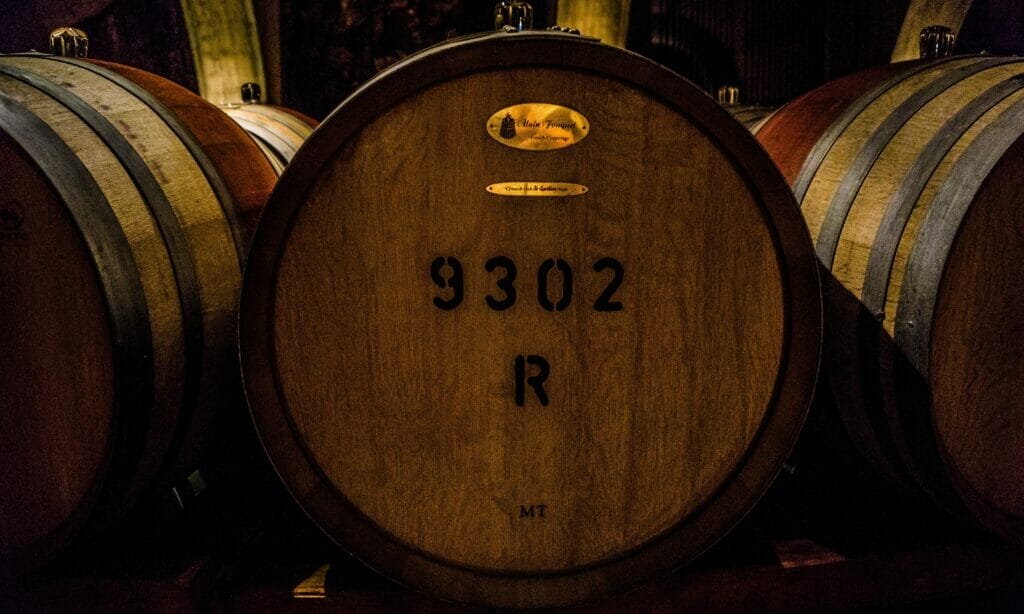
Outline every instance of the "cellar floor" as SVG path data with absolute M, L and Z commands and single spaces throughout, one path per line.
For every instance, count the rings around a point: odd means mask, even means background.
M 953 607 L 960 610 L 1009 612 L 1024 611 L 1024 551 L 977 532 L 928 518 L 911 530 L 907 518 L 890 519 L 883 527 L 864 522 L 833 540 L 770 534 L 755 513 L 717 546 L 685 568 L 628 593 L 575 609 L 579 611 L 753 611 L 886 610 L 895 608 L 928 611 Z M 92 544 L 8 588 L 0 609 L 5 611 L 294 612 L 319 611 L 473 611 L 433 600 L 386 580 L 321 539 L 299 517 L 294 524 L 283 524 L 280 514 L 270 525 L 237 524 L 213 537 L 201 533 L 217 529 L 205 527 L 185 537 L 172 529 L 146 537 Z
M 1024 547 L 1008 544 L 880 482 L 812 420 L 808 433 L 770 490 L 738 527 L 707 552 L 678 571 L 624 594 L 569 609 L 582 612 L 669 611 L 919 611 L 1024 612 Z M 291 501 L 256 448 L 244 452 L 226 450 L 232 461 L 216 463 L 227 470 L 206 473 L 207 489 L 182 510 L 154 504 L 79 543 L 53 563 L 0 589 L 0 612 L 306 612 L 473 611 L 406 589 L 376 574 L 324 538 Z

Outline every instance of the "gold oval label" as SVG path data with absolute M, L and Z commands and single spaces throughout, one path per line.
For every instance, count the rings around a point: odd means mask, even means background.
M 555 182 L 518 181 L 492 184 L 487 186 L 486 190 L 493 194 L 505 196 L 524 197 L 563 197 L 580 195 L 588 192 L 588 187 L 579 184 Z
M 566 148 L 575 145 L 589 134 L 589 121 L 580 113 L 570 108 L 548 103 L 524 103 L 503 108 L 489 118 L 487 124 L 488 134 L 497 141 L 512 148 L 535 151 L 540 151 Z

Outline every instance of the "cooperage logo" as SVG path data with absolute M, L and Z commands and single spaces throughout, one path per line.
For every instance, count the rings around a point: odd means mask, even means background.
M 0 205 L 0 230 L 9 231 L 15 231 L 19 229 L 24 221 L 24 209 L 17 201 L 7 201 Z
M 512 139 L 517 135 L 515 124 L 515 120 L 509 111 L 502 120 L 499 135 L 506 139 Z
M 522 103 L 500 109 L 489 117 L 486 125 L 488 134 L 495 140 L 503 145 L 517 149 L 540 151 L 571 147 L 586 137 L 590 129 L 589 121 L 579 112 L 568 107 L 550 103 Z

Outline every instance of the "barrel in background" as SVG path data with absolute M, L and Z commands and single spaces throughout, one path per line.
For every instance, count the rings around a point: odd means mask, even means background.
M 823 86 L 780 110 L 761 128 L 758 137 L 791 180 L 814 239 L 818 256 L 834 277 L 826 311 L 828 371 L 848 430 L 876 469 L 897 482 L 923 490 L 950 509 L 970 516 L 991 530 L 1019 542 L 1024 536 L 1024 486 L 1019 469 L 1024 459 L 1024 372 L 1020 358 L 1024 351 L 1021 258 L 1024 247 L 1019 199 L 1020 121 L 1024 108 L 1024 64 L 1013 58 L 962 56 L 896 64 Z M 802 134 L 808 124 L 816 125 L 813 139 L 786 142 L 785 135 Z
M 241 127 L 251 136 L 279 175 L 296 154 L 299 149 L 315 128 L 318 122 L 302 113 L 285 107 L 260 103 L 261 89 L 257 83 L 246 83 L 241 86 L 241 102 L 221 106 L 223 110 Z
M 272 187 L 276 176 L 249 138 L 220 111 L 174 84 L 134 69 L 73 58 L 29 54 L 0 56 L 0 123 L 7 180 L 0 210 L 0 285 L 4 296 L 0 320 L 3 433 L 1 550 L 4 572 L 15 572 L 43 561 L 93 520 L 115 518 L 144 496 L 153 481 L 195 461 L 204 429 L 235 390 L 234 324 L 244 248 L 255 217 Z
M 735 86 L 723 86 L 718 88 L 716 96 L 719 103 L 738 121 L 754 134 L 773 112 L 774 108 L 762 105 L 743 103 L 740 94 L 740 89 Z
M 814 387 L 820 347 L 820 299 L 814 255 L 787 186 L 748 132 L 706 95 L 652 62 L 589 39 L 558 33 L 489 34 L 454 41 L 412 57 L 371 81 L 326 119 L 293 160 L 264 213 L 249 259 L 240 315 L 241 350 L 247 397 L 266 450 L 294 497 L 325 532 L 372 566 L 406 584 L 449 599 L 499 607 L 532 607 L 572 603 L 627 589 L 696 557 L 738 522 L 776 475 L 800 428 Z

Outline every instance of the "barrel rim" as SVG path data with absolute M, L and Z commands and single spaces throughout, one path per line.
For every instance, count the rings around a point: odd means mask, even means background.
M 819 257 L 827 267 L 832 268 L 842 233 L 848 216 L 859 192 L 878 159 L 901 128 L 932 100 L 959 83 L 985 71 L 1019 61 L 1015 58 L 985 58 L 974 62 L 958 66 L 940 74 L 937 78 L 914 92 L 887 115 L 881 124 L 860 147 L 854 160 L 848 165 L 832 199 L 829 204 L 815 244 Z M 860 111 L 870 108 L 870 104 Z
M 876 312 L 884 309 L 890 277 L 900 238 L 914 207 L 925 188 L 928 180 L 954 143 L 960 139 L 974 122 L 1008 97 L 1024 88 L 1024 75 L 1014 75 L 994 85 L 969 103 L 940 127 L 918 155 L 907 174 L 893 192 L 885 207 L 885 213 L 871 250 L 861 299 L 870 310 Z
M 854 120 L 879 97 L 899 83 L 923 71 L 954 60 L 975 57 L 980 60 L 986 56 L 950 56 L 930 61 L 912 60 L 902 64 L 895 74 L 890 75 L 859 96 L 854 102 L 847 106 L 818 139 L 804 160 L 793 183 L 793 191 L 798 202 L 802 205 L 807 192 L 817 172 L 836 142 Z
M 190 422 L 198 401 L 202 374 L 204 342 L 203 308 L 193 255 L 189 247 L 185 232 L 168 197 L 149 166 L 120 130 L 87 102 L 68 89 L 38 74 L 6 65 L 0 64 L 0 74 L 4 74 L 28 84 L 56 100 L 74 114 L 97 135 L 123 167 L 138 190 L 147 209 L 155 222 L 171 263 L 182 320 L 184 370 L 182 385 L 180 412 L 175 430 L 167 444 L 168 451 L 178 449 L 185 436 L 185 428 Z M 109 71 L 95 71 L 91 65 L 77 62 L 66 62 L 72 66 L 107 77 Z M 125 93 L 138 99 L 138 85 L 126 90 L 125 83 L 113 82 L 112 87 L 125 89 Z M 165 120 L 166 109 L 157 103 L 140 99 L 150 109 L 154 103 L 164 114 L 154 109 L 155 114 Z M 37 56 L 42 60 L 51 60 L 56 56 Z
M 33 567 L 48 558 L 82 526 L 97 504 L 102 505 L 129 477 L 130 469 L 142 452 L 143 435 L 148 430 L 148 413 L 139 409 L 150 407 L 154 392 L 154 372 L 152 342 L 147 306 L 137 266 L 126 238 L 114 214 L 91 174 L 70 148 L 49 126 L 26 107 L 0 91 L 0 128 L 33 159 L 63 203 L 75 224 L 95 266 L 97 279 L 105 300 L 113 356 L 115 391 L 111 440 L 105 453 L 108 472 L 100 475 L 76 508 L 59 527 L 23 552 L 11 556 L 5 552 L 2 563 L 4 567 L 12 566 L 15 572 L 23 566 Z
M 304 141 L 317 125 L 316 121 L 298 111 L 275 105 L 260 103 L 243 103 L 241 104 L 226 104 L 219 107 L 226 113 L 230 115 L 236 112 L 246 113 L 263 117 L 285 127 Z
M 860 295 L 853 298 L 861 307 L 857 314 L 838 306 L 843 299 L 838 293 L 833 293 L 829 328 L 836 345 L 847 349 L 829 360 L 839 365 L 831 370 L 835 386 L 845 388 L 844 403 L 860 410 L 839 412 L 848 433 L 873 469 L 901 486 L 928 496 L 953 513 L 963 515 L 959 502 L 948 486 L 939 456 L 927 442 L 932 438 L 927 426 L 930 421 L 928 409 L 902 404 L 897 408 L 888 403 L 877 358 L 886 355 L 885 361 L 901 361 L 898 351 L 888 347 L 887 335 L 881 328 L 893 266 L 904 230 L 930 177 L 949 150 L 980 116 L 1021 87 L 1019 74 L 993 84 L 941 124 L 913 161 L 905 176 L 897 183 L 882 209 L 884 213 L 871 246 Z M 957 64 L 923 63 L 922 69 L 901 73 L 901 79 L 883 84 L 890 88 L 926 70 L 937 71 L 937 77 L 915 89 L 893 107 L 874 131 L 861 140 L 854 157 L 844 166 L 840 180 L 826 210 L 816 247 L 823 264 L 831 270 L 841 237 L 847 230 L 847 219 L 880 158 L 907 123 L 915 119 L 931 101 L 965 81 L 1008 64 L 1020 63 L 1018 58 L 968 56 L 969 61 Z M 855 112 L 850 124 L 873 106 L 876 95 L 872 89 L 872 101 L 865 106 L 851 105 L 843 116 Z M 844 378 L 854 378 L 862 399 L 854 400 Z
M 922 221 L 918 237 L 908 259 L 906 275 L 901 289 L 896 321 L 895 336 L 901 347 L 906 347 L 911 366 L 923 376 L 928 377 L 928 360 L 935 305 L 946 264 L 973 199 L 985 183 L 994 167 L 1021 136 L 1019 132 L 1004 127 L 1020 125 L 1024 118 L 1024 101 L 1018 101 L 984 129 L 961 156 L 934 197 L 932 205 Z
M 204 176 L 220 206 L 220 210 L 227 221 L 235 247 L 240 267 L 244 266 L 245 252 L 245 242 L 242 237 L 242 225 L 238 215 L 238 206 L 224 178 L 202 146 L 196 136 L 179 117 L 141 83 L 137 83 L 130 78 L 116 72 L 115 68 L 128 69 L 142 73 L 148 77 L 184 90 L 197 101 L 215 108 L 212 104 L 159 75 L 131 67 L 94 59 L 87 60 L 57 56 L 43 56 L 49 59 L 77 66 L 101 76 L 131 94 L 142 102 L 165 123 L 187 150 Z
M 894 337 L 898 346 L 904 349 L 905 361 L 896 362 L 898 376 L 911 384 L 897 389 L 897 401 L 907 409 L 906 426 L 928 434 L 939 467 L 950 486 L 950 495 L 955 494 L 958 513 L 965 508 L 971 515 L 989 529 L 1018 540 L 1024 535 L 1024 522 L 988 502 L 961 473 L 939 434 L 930 385 L 930 360 L 939 304 L 947 271 L 966 221 L 974 209 L 973 203 L 986 187 L 1000 179 L 993 171 L 1003 163 L 1007 155 L 1024 140 L 1024 136 L 1018 128 L 1024 121 L 1024 100 L 1018 100 L 994 121 L 987 125 L 964 152 L 934 196 L 932 205 L 925 215 L 907 263 L 905 277 L 901 289 Z M 923 415 L 923 420 L 909 420 Z
M 570 603 L 630 587 L 690 560 L 718 540 L 747 513 L 780 469 L 802 425 L 816 381 L 821 345 L 821 297 L 817 264 L 806 228 L 784 180 L 749 133 L 712 99 L 694 87 L 680 87 L 675 74 L 635 54 L 570 35 L 533 32 L 511 35 L 503 33 L 474 37 L 431 48 L 389 69 L 354 93 L 325 120 L 286 169 L 255 234 L 243 285 L 239 324 L 242 371 L 250 411 L 268 456 L 292 496 L 322 530 L 366 563 L 405 583 L 434 590 L 455 601 L 474 601 L 499 606 L 533 607 Z M 330 522 L 322 508 L 332 504 L 330 482 L 312 465 L 290 419 L 287 404 L 274 371 L 273 313 L 278 259 L 303 198 L 324 163 L 365 124 L 410 95 L 452 77 L 480 71 L 523 66 L 549 66 L 593 72 L 625 82 L 691 118 L 706 117 L 693 123 L 722 148 L 746 179 L 770 228 L 785 286 L 783 290 L 785 329 L 774 393 L 759 430 L 733 474 L 703 506 L 724 510 L 720 517 L 696 512 L 666 532 L 615 560 L 595 563 L 592 569 L 571 570 L 551 576 L 527 576 L 456 568 L 401 543 L 371 522 L 351 505 L 332 514 L 343 518 L 337 535 L 324 528 Z M 289 458 L 276 452 L 284 449 L 302 452 Z
M 930 371 L 937 347 L 933 332 L 943 307 L 943 289 L 961 237 L 960 231 L 975 209 L 972 204 L 1001 179 L 992 170 L 1010 164 L 1005 153 L 1013 148 L 1013 160 L 1020 157 L 1022 138 L 1019 127 L 1024 118 L 1024 102 L 1020 98 L 1022 76 L 997 76 L 946 115 L 936 116 L 925 137 L 921 137 L 906 174 L 895 177 L 870 252 L 859 298 L 854 296 L 834 277 L 827 313 L 827 344 L 834 344 L 840 325 L 845 355 L 834 350 L 826 353 L 834 389 L 853 410 L 839 410 L 845 428 L 861 454 L 875 468 L 895 458 L 893 469 L 906 475 L 886 478 L 927 497 L 951 514 L 1019 541 L 1024 533 L 1024 524 L 986 503 L 961 476 L 938 431 Z M 971 139 L 927 202 L 918 203 L 925 187 L 950 150 L 984 116 L 987 125 Z M 928 205 L 900 272 L 906 273 L 899 288 L 893 286 L 895 261 L 906 223 L 919 203 Z M 1022 62 L 1019 57 L 955 56 L 940 61 L 960 60 L 964 64 L 946 64 L 942 71 L 951 72 L 973 66 L 984 70 Z M 840 118 L 859 114 L 876 98 L 877 83 L 868 83 L 844 101 Z M 881 88 L 890 88 L 902 79 L 933 68 L 941 62 L 913 61 L 894 78 L 881 82 Z M 838 185 L 830 204 L 829 215 L 839 201 L 856 197 L 860 182 Z M 885 387 L 885 395 L 874 407 L 841 389 L 844 383 L 866 397 L 874 387 Z M 878 147 L 878 153 L 889 143 L 875 140 L 887 125 L 884 120 L 878 129 L 860 139 L 860 148 Z M 894 296 L 897 304 L 891 338 L 879 322 L 886 317 L 885 307 Z M 893 445 L 883 458 L 872 458 L 872 449 Z M 987 114 L 1012 96 L 1014 100 L 999 111 L 1005 118 Z M 871 445 L 864 445 L 857 431 L 871 430 Z M 884 119 L 916 109 L 903 108 L 900 103 Z M 854 315 L 841 293 L 855 301 L 860 312 Z M 844 181 L 854 173 L 852 165 L 837 176 Z M 834 81 L 814 91 L 830 91 L 839 81 Z M 824 265 L 831 264 L 832 249 L 825 250 Z M 815 146 L 833 137 L 824 133 Z M 799 120 L 801 115 L 794 113 L 784 121 Z M 922 86 L 916 90 L 935 89 L 933 83 Z M 815 112 L 805 104 L 802 114 Z M 800 172 L 808 170 L 809 156 Z M 843 119 L 832 123 L 833 131 Z
M 295 155 L 298 148 L 290 143 L 283 137 L 269 128 L 255 122 L 251 118 L 236 114 L 227 109 L 226 113 L 258 144 L 262 143 L 268 147 L 282 167 L 286 166 Z

